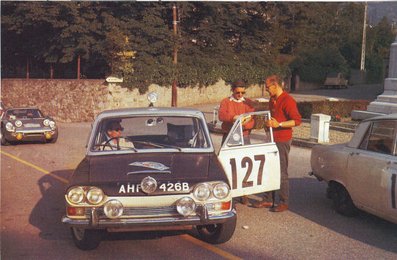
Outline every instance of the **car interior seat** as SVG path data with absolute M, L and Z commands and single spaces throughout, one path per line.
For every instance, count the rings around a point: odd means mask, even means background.
M 192 139 L 193 135 L 193 126 L 191 125 L 177 125 L 169 123 L 167 123 L 167 132 L 168 140 L 170 145 L 174 145 L 180 147 L 190 147 L 189 141 Z

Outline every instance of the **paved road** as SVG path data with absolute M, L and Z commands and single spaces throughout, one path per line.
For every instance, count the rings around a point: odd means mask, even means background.
M 142 233 L 129 235 L 123 234 L 108 236 L 97 250 L 89 252 L 80 251 L 74 246 L 68 229 L 59 222 L 64 210 L 63 189 L 73 169 L 84 156 L 84 146 L 90 127 L 90 123 L 60 124 L 60 137 L 56 144 L 29 144 L 1 147 L 1 259 L 161 259 L 239 259 L 375 259 L 397 259 L 397 226 L 370 215 L 363 213 L 355 218 L 347 218 L 339 215 L 332 210 L 331 203 L 325 197 L 325 185 L 306 175 L 310 168 L 309 163 L 310 149 L 293 147 L 291 153 L 291 208 L 288 212 L 274 213 L 237 204 L 238 216 L 237 228 L 233 239 L 224 244 L 215 246 L 203 243 L 188 235 L 167 236 L 160 238 L 155 238 Z M 213 135 L 214 142 L 219 146 L 221 136 Z M 251 200 L 257 198 L 251 195 Z

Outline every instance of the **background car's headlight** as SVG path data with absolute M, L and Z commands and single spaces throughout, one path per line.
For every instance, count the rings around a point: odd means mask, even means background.
M 45 126 L 49 126 L 50 120 L 49 119 L 45 119 L 43 122 L 44 127 Z
M 87 193 L 87 199 L 89 203 L 94 204 L 98 204 L 103 201 L 104 195 L 104 194 L 102 190 L 98 188 L 91 188 Z
M 22 126 L 22 122 L 20 120 L 16 120 L 18 121 L 15 121 L 15 126 L 17 127 L 21 127 Z
M 120 217 L 123 213 L 123 206 L 121 202 L 117 200 L 111 200 L 107 202 L 104 207 L 104 211 L 105 215 L 109 218 L 116 218 Z
M 76 204 L 82 202 L 84 198 L 84 191 L 82 187 L 77 187 L 70 190 L 69 191 L 67 195 L 68 198 L 71 202 Z
M 53 129 L 54 129 L 56 124 L 55 123 L 54 121 L 50 121 L 49 124 L 49 126 Z
M 202 201 L 206 200 L 210 197 L 211 193 L 211 190 L 210 185 L 209 185 L 206 183 L 202 183 L 198 185 L 197 185 L 194 190 L 193 194 L 196 199 Z
M 15 127 L 14 126 L 11 122 L 7 122 L 6 127 L 7 131 L 11 132 L 15 131 Z
M 184 197 L 177 201 L 177 209 L 178 213 L 184 216 L 187 216 L 191 214 L 195 211 L 196 207 L 196 205 L 194 201 L 189 197 Z
M 219 183 L 214 186 L 213 191 L 214 196 L 219 199 L 223 199 L 227 197 L 229 193 L 229 188 L 227 184 L 222 182 L 223 183 Z

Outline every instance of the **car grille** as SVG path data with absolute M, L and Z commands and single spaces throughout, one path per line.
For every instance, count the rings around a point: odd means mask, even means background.
M 176 209 L 176 206 L 168 206 L 164 207 L 152 207 L 148 208 L 144 207 L 125 207 L 122 216 L 125 217 L 130 216 L 128 217 L 151 216 L 170 216 L 179 215 Z M 99 217 L 104 217 L 105 215 L 103 209 L 104 208 L 99 208 L 98 211 Z M 85 213 L 88 218 L 90 215 L 90 208 L 86 208 L 86 212 Z

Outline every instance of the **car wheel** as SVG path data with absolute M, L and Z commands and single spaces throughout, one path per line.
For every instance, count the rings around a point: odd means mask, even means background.
M 217 224 L 198 226 L 196 227 L 199 234 L 200 239 L 206 242 L 213 244 L 217 244 L 224 243 L 231 239 L 232 236 L 235 230 L 236 224 L 236 217 L 222 224 Z
M 5 136 L 1 131 L 1 145 L 4 146 L 11 144 L 6 140 Z
M 53 138 L 48 141 L 51 143 L 56 143 L 57 139 L 57 137 Z
M 335 210 L 342 215 L 351 217 L 356 215 L 358 211 L 353 202 L 347 190 L 343 186 L 338 184 L 335 184 L 329 187 L 332 187 L 330 192 Z
M 96 249 L 99 245 L 102 239 L 103 234 L 103 230 L 88 229 L 73 227 L 72 226 L 71 231 L 73 239 L 74 242 L 77 247 L 82 250 L 91 250 Z

